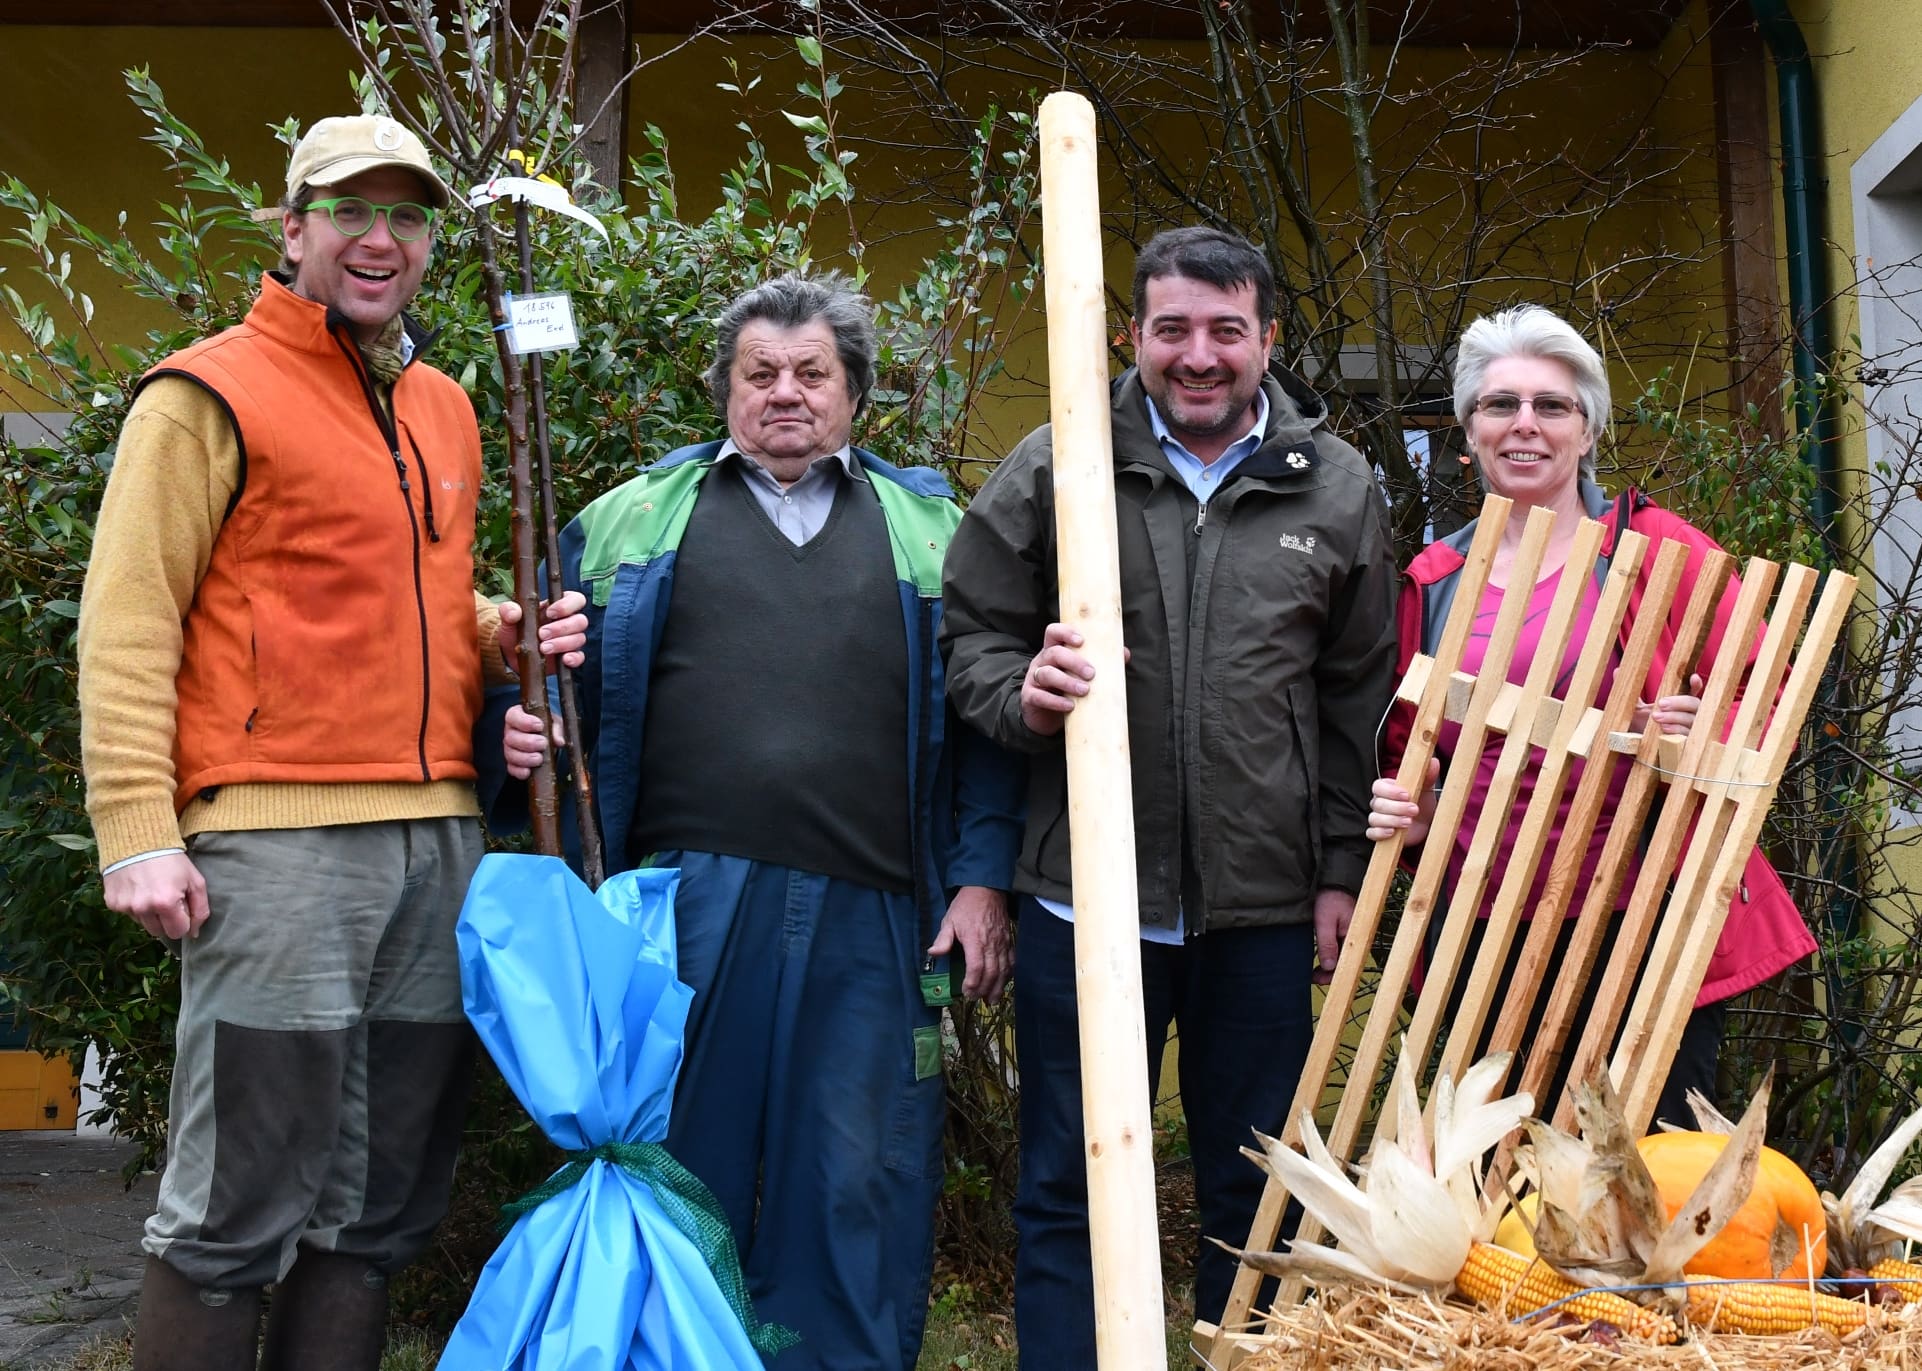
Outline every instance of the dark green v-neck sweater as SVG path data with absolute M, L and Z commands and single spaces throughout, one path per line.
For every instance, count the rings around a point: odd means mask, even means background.
M 673 595 L 650 683 L 637 809 L 628 840 L 634 857 L 674 849 L 720 853 L 803 869 L 904 893 L 912 888 L 909 815 L 906 635 L 884 517 L 871 487 L 843 478 L 828 520 L 812 539 L 797 548 L 774 526 L 730 464 L 706 480 L 678 551 Z

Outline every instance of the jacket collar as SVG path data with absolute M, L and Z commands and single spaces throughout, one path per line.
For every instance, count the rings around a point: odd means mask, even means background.
M 1612 498 L 1595 482 L 1583 477 L 1578 479 L 1578 492 L 1586 517 L 1605 522 L 1604 544 L 1599 554 L 1604 558 L 1611 556 L 1620 533 L 1628 526 L 1629 517 L 1646 503 L 1646 497 L 1633 487 L 1627 488 L 1619 499 Z M 1469 521 L 1459 529 L 1427 546 L 1412 561 L 1403 574 L 1418 585 L 1428 585 L 1459 570 L 1473 541 L 1479 521 L 1479 517 Z
M 917 466 L 897 467 L 864 448 L 853 446 L 850 451 L 853 461 L 870 479 L 878 477 L 889 481 L 918 496 L 950 500 L 954 498 L 953 489 L 941 472 L 935 468 Z M 725 440 L 712 440 L 673 450 L 648 466 L 648 471 L 662 471 L 689 461 L 714 464 L 722 453 Z
M 339 337 L 343 335 L 352 342 L 347 321 L 329 308 L 293 292 L 283 274 L 276 271 L 263 274 L 260 292 L 244 321 L 260 334 L 298 351 L 335 357 L 339 352 Z M 410 315 L 403 313 L 402 324 L 411 348 L 407 365 L 417 361 L 438 337 L 440 331 L 426 329 Z
M 1263 380 L 1263 391 L 1269 403 L 1268 422 L 1261 445 L 1237 466 L 1228 479 L 1232 481 L 1247 477 L 1287 481 L 1299 480 L 1315 474 L 1322 462 L 1313 442 L 1313 431 L 1325 422 L 1327 405 L 1302 379 L 1276 364 Z M 1142 470 L 1159 477 L 1176 478 L 1160 445 L 1149 419 L 1146 394 L 1136 367 L 1130 367 L 1111 384 L 1113 443 L 1117 468 Z

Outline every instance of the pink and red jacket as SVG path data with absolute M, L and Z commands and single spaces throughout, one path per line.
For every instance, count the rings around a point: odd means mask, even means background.
M 1813 952 L 1817 945 L 1778 874 L 1758 848 L 1750 854 L 1696 1003 L 1698 1007 L 1734 996 L 1766 980 Z M 1688 545 L 1688 558 L 1641 697 L 1653 700 L 1666 669 L 1683 613 L 1708 554 L 1720 548 L 1711 538 L 1631 488 L 1613 502 L 1597 487 L 1584 480 L 1581 491 L 1591 517 L 1601 519 L 1606 527 L 1601 557 L 1610 557 L 1623 526 L 1649 539 L 1649 550 L 1633 590 L 1622 630 L 1624 643 L 1646 594 L 1647 576 L 1662 542 L 1675 539 Z M 1423 549 L 1404 572 L 1398 604 L 1400 674 L 1432 636 L 1438 637 L 1474 531 L 1472 525 Z M 1398 703 L 1390 713 L 1385 734 L 1385 768 L 1391 770 L 1399 763 L 1412 723 L 1412 709 Z M 1711 662 L 1725 634 L 1735 601 L 1736 582 L 1733 577 L 1722 597 L 1698 661 Z

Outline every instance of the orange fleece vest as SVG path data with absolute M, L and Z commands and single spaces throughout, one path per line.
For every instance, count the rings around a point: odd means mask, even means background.
M 406 366 L 393 389 L 390 424 L 346 328 L 329 329 L 326 308 L 296 295 L 269 276 L 245 322 L 171 356 L 142 379 L 183 374 L 217 396 L 232 416 L 240 447 L 240 482 L 185 621 L 174 753 L 177 811 L 201 790 L 239 782 L 412 782 L 474 778 L 471 734 L 482 696 L 474 605 L 472 543 L 481 472 L 479 433 L 471 403 L 454 380 L 418 362 Z

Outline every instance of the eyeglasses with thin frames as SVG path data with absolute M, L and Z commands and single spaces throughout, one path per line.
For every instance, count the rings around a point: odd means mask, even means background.
M 1526 397 L 1504 392 L 1496 392 L 1482 395 L 1475 403 L 1475 411 L 1492 419 L 1509 419 L 1516 416 L 1524 403 L 1528 404 L 1538 420 L 1553 421 L 1565 419 L 1575 414 L 1584 413 L 1580 402 L 1570 396 L 1549 392 Z
M 326 213 L 337 232 L 352 239 L 369 233 L 379 216 L 385 215 L 390 235 L 397 241 L 410 242 L 418 240 L 430 231 L 435 214 L 433 208 L 412 202 L 401 202 L 389 205 L 377 205 L 359 196 L 343 196 L 312 201 L 306 208 Z

